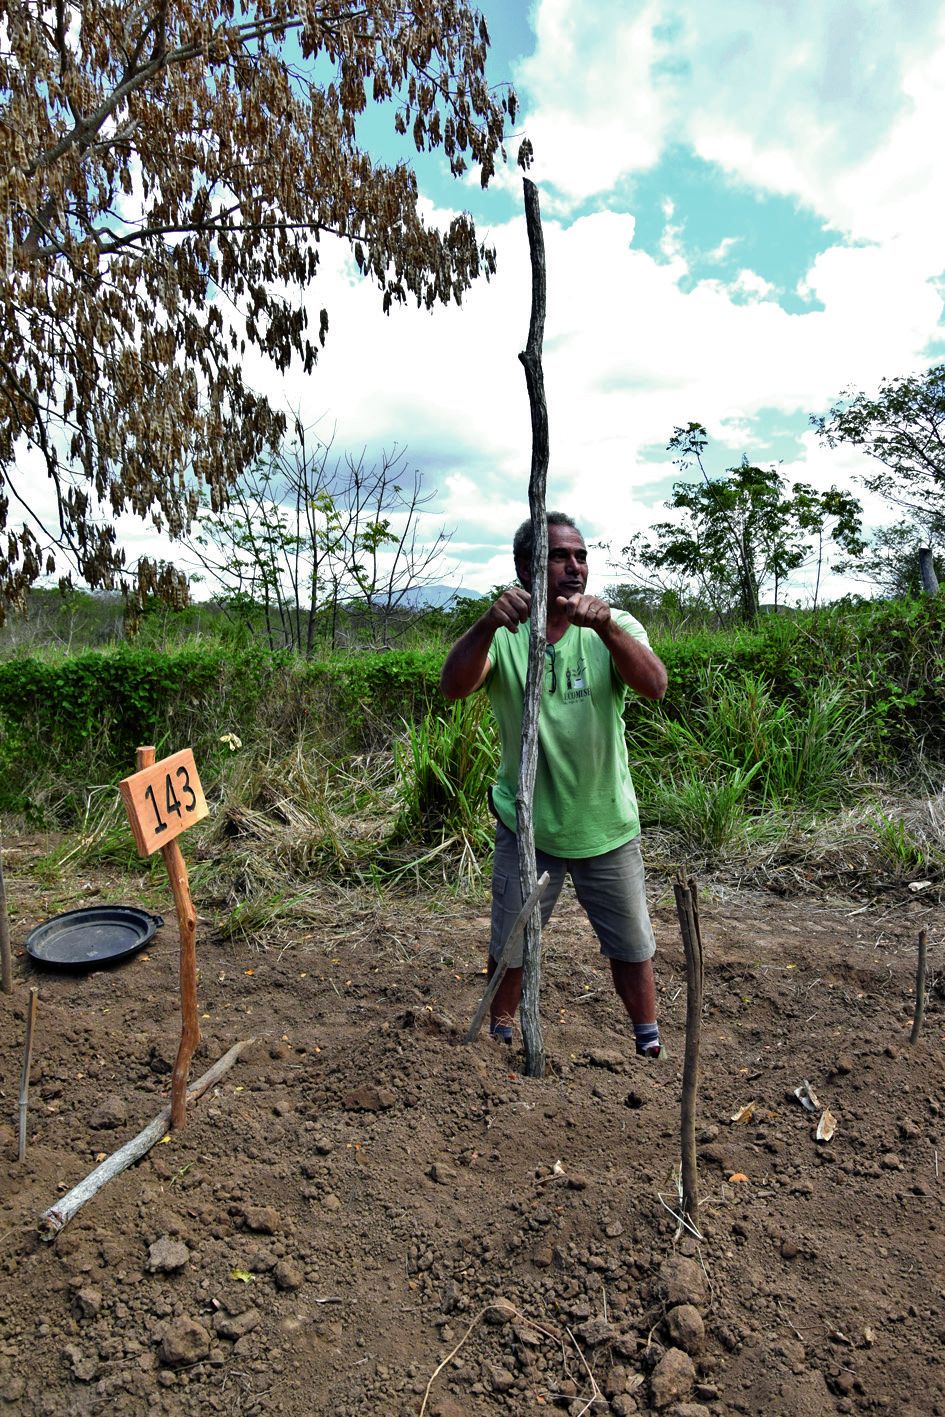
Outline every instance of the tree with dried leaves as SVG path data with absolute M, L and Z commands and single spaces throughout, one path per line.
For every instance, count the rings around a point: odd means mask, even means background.
M 494 271 L 494 251 L 479 242 L 471 218 L 458 215 L 443 232 L 427 227 L 419 211 L 416 178 L 407 163 L 376 163 L 358 142 L 358 118 L 371 103 L 389 109 L 393 128 L 422 151 L 441 149 L 454 176 L 474 164 L 487 185 L 516 109 L 512 90 L 490 91 L 484 74 L 489 38 L 483 18 L 463 0 L 303 0 L 259 0 L 236 7 L 226 0 L 0 0 L 0 533 L 0 612 L 57 565 L 57 552 L 92 586 L 111 587 L 120 580 L 125 559 L 110 518 L 128 510 L 179 536 L 194 517 L 201 486 L 219 509 L 234 478 L 280 441 L 286 418 L 243 381 L 242 356 L 253 346 L 283 372 L 294 359 L 310 372 L 329 325 L 322 309 L 317 332 L 309 328 L 304 296 L 319 267 L 319 236 L 331 233 L 350 242 L 359 270 L 380 288 L 384 308 L 413 299 L 426 306 L 460 300 L 476 276 Z M 173 569 L 143 566 L 140 587 L 170 594 L 181 584 Z

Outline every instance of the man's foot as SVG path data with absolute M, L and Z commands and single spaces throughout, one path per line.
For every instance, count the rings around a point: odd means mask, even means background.
M 510 1046 L 513 1040 L 514 1032 L 513 1019 L 507 1015 L 502 1015 L 490 1021 L 490 1037 L 496 1041 Z
M 636 1055 L 640 1057 L 651 1058 L 659 1058 L 661 1051 L 661 1043 L 658 1022 L 648 1023 L 634 1023 L 634 1028 Z

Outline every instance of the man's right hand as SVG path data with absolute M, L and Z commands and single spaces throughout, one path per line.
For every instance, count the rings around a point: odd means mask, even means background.
M 519 626 L 530 618 L 531 594 L 517 585 L 504 591 L 492 605 L 454 645 L 447 656 L 442 669 L 440 683 L 443 694 L 449 700 L 464 698 L 482 686 L 488 676 L 490 665 L 489 653 L 496 631 L 503 627 L 516 634 Z
M 524 623 L 530 618 L 531 596 L 529 592 L 518 586 L 511 586 L 494 602 L 487 614 L 493 629 L 503 627 L 516 634 L 519 625 Z

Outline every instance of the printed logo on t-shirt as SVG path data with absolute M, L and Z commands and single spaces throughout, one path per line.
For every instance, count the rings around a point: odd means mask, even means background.
M 590 689 L 585 685 L 586 663 L 580 658 L 575 666 L 567 666 L 565 670 L 565 687 L 564 698 L 566 702 L 572 702 L 590 696 Z

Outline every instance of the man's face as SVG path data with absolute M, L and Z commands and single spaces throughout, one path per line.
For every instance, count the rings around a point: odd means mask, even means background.
M 548 527 L 548 600 L 549 608 L 554 606 L 558 597 L 569 599 L 575 595 L 584 593 L 588 575 L 587 554 L 583 537 L 578 530 L 567 525 L 553 524 Z M 530 576 L 526 588 L 530 588 Z

